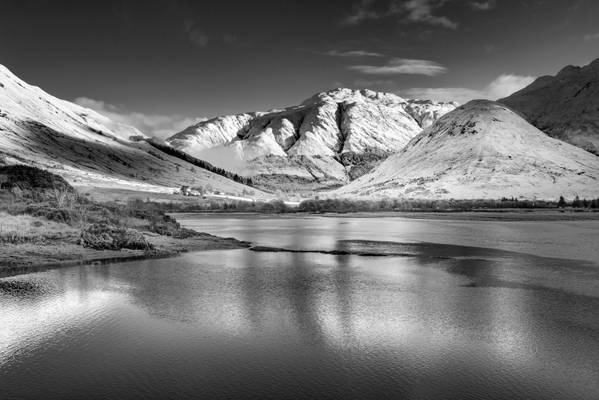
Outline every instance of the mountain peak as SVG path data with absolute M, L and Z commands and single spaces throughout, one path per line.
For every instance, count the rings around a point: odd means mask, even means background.
M 568 65 L 560 70 L 557 74 L 556 76 L 559 77 L 566 77 L 570 75 L 578 73 L 581 69 L 582 68 L 578 66 Z
M 483 99 L 476 99 L 468 102 L 457 108 L 460 109 L 465 109 L 473 111 L 478 111 L 485 112 L 483 111 L 502 110 L 506 110 L 505 106 L 495 101 Z
M 301 105 L 310 105 L 323 102 L 340 103 L 350 103 L 355 102 L 360 103 L 369 102 L 373 102 L 390 106 L 411 104 L 437 106 L 450 105 L 457 108 L 458 103 L 454 102 L 441 102 L 425 99 L 406 99 L 396 94 L 388 92 L 381 92 L 368 89 L 335 88 L 330 90 L 317 93 L 304 101 Z
M 299 105 L 265 112 L 231 115 L 200 122 L 170 137 L 167 142 L 176 148 L 230 170 L 258 177 L 269 184 L 276 182 L 278 188 L 286 182 L 296 188 L 298 181 L 323 186 L 344 183 L 364 173 L 376 163 L 391 153 L 399 151 L 415 136 L 445 113 L 455 108 L 455 104 L 407 100 L 394 94 L 364 89 L 337 88 L 316 94 Z
M 596 182 L 599 177 L 599 158 L 581 149 L 547 136 L 507 107 L 495 102 L 483 100 L 474 100 L 446 114 L 408 143 L 400 152 L 391 156 L 368 173 L 334 192 L 342 196 L 380 197 L 384 196 L 422 198 L 490 198 L 513 197 L 552 199 L 562 195 L 568 196 L 595 197 L 598 192 Z
M 516 118 L 516 114 L 505 106 L 494 101 L 486 100 L 473 100 L 440 117 L 437 122 L 423 132 L 420 136 L 426 136 L 430 138 L 438 136 L 458 136 L 491 135 L 496 131 L 495 127 L 509 120 L 516 122 L 523 122 L 518 127 L 519 131 L 525 129 L 527 124 L 520 117 Z
M 333 102 L 337 103 L 346 102 L 358 102 L 373 101 L 382 102 L 386 104 L 402 104 L 407 101 L 401 97 L 391 93 L 382 92 L 378 92 L 368 89 L 335 88 L 337 89 L 334 89 L 318 93 L 303 102 L 302 105 L 312 104 L 320 102 Z

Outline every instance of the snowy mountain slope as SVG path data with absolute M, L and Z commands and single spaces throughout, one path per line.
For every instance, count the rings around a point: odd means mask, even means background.
M 5 67 L 0 65 L 0 163 L 22 163 L 35 165 L 50 170 L 63 176 L 75 185 L 88 185 L 129 188 L 153 191 L 170 191 L 174 187 L 185 185 L 211 185 L 214 189 L 225 192 L 240 193 L 247 187 L 161 152 L 144 141 L 145 135 L 135 128 L 115 122 L 91 110 L 54 97 L 18 78 Z
M 410 141 L 404 149 L 390 157 L 366 175 L 335 191 L 330 195 L 346 197 L 354 196 L 379 198 L 383 196 L 436 199 L 441 198 L 464 199 L 514 197 L 554 199 L 562 195 L 571 198 L 575 196 L 594 198 L 599 196 L 599 158 L 577 147 L 550 137 L 531 125 L 511 110 L 496 102 L 477 100 L 468 103 L 447 114 Z
M 54 97 L 37 87 L 29 85 L 14 75 L 4 66 L 0 64 L 0 109 L 6 124 L 11 120 L 18 121 L 35 121 L 59 132 L 67 132 L 74 137 L 97 140 L 108 143 L 117 139 L 129 140 L 132 136 L 146 137 L 145 135 L 135 128 L 127 125 L 116 123 L 94 111 Z
M 537 79 L 530 85 L 506 98 L 498 100 L 522 114 L 531 123 L 551 136 L 568 142 L 593 153 L 599 155 L 599 58 L 587 66 L 581 67 L 568 66 L 564 68 L 555 76 L 544 76 Z
M 256 177 L 266 182 L 271 176 L 275 182 L 311 181 L 322 187 L 344 183 L 364 173 L 375 163 L 400 150 L 412 138 L 441 115 L 455 108 L 456 103 L 439 103 L 428 101 L 406 100 L 396 95 L 365 90 L 337 89 L 317 94 L 299 105 L 280 110 L 220 117 L 200 122 L 169 138 L 167 142 L 177 149 L 239 173 Z

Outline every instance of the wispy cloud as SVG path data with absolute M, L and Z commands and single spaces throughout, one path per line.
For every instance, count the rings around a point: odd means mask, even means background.
M 494 9 L 496 6 L 496 0 L 480 0 L 476 1 L 472 1 L 471 0 L 470 5 L 474 10 L 483 11 L 488 11 Z
M 599 40 L 599 32 L 595 33 L 593 33 L 585 34 L 583 37 L 585 41 L 588 41 Z
M 351 11 L 341 22 L 341 24 L 346 25 L 356 25 L 366 20 L 376 19 L 381 17 L 382 15 L 371 8 L 374 3 L 374 0 L 361 0 L 358 2 L 353 4 Z
M 411 22 L 417 22 L 444 27 L 450 29 L 455 29 L 458 27 L 458 23 L 445 16 L 436 15 L 435 11 L 448 1 L 446 0 L 411 0 L 407 1 L 401 0 L 395 0 L 391 3 L 390 10 L 391 14 L 397 14 L 404 15 L 404 20 Z
M 532 76 L 522 76 L 511 74 L 502 74 L 494 80 L 485 88 L 485 92 L 489 99 L 494 100 L 508 96 L 532 83 L 536 78 Z
M 347 67 L 348 69 L 371 75 L 385 75 L 406 74 L 410 74 L 432 76 L 436 76 L 444 73 L 448 70 L 441 65 L 433 61 L 416 59 L 397 58 L 393 58 L 383 65 L 352 65 Z
M 102 101 L 84 97 L 80 97 L 73 100 L 76 104 L 93 110 L 107 117 L 116 122 L 134 126 L 147 135 L 158 137 L 164 139 L 174 134 L 199 121 L 199 119 L 194 119 L 179 115 L 169 115 L 147 114 L 136 112 L 132 112 L 120 107 Z
M 377 10 L 374 9 L 375 3 L 373 0 L 362 0 L 352 5 L 351 13 L 342 20 L 342 24 L 349 25 L 356 25 L 368 20 L 394 16 L 403 22 L 418 23 L 441 27 L 449 29 L 456 29 L 460 26 L 457 22 L 444 15 L 440 15 L 443 6 L 449 3 L 460 3 L 456 0 L 389 0 L 386 7 L 381 7 Z M 494 9 L 497 4 L 497 0 L 471 0 L 465 4 L 475 11 L 488 11 Z
M 455 87 L 449 87 L 445 88 L 412 88 L 399 91 L 399 94 L 403 97 L 417 99 L 423 99 L 447 102 L 451 101 L 455 101 L 461 104 L 463 104 L 473 99 L 481 98 L 485 97 L 481 91 L 465 88 Z
M 194 44 L 201 47 L 205 47 L 208 45 L 209 39 L 208 35 L 196 24 L 196 22 L 190 19 L 185 20 L 183 25 L 183 29 L 189 41 Z
M 330 50 L 325 52 L 321 52 L 320 54 L 331 56 L 340 57 L 384 57 L 384 55 L 380 53 L 362 50 L 354 50 L 344 51 L 334 50 Z
M 535 78 L 531 76 L 522 76 L 510 74 L 501 74 L 481 90 L 457 87 L 441 88 L 413 88 L 401 91 L 400 94 L 405 97 L 443 101 L 456 101 L 462 104 L 474 99 L 486 99 L 495 100 L 506 97 L 519 90 L 527 86 L 534 81 Z

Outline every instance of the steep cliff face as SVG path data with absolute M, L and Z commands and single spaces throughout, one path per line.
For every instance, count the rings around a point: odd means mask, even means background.
M 428 101 L 406 100 L 396 95 L 365 90 L 338 89 L 316 94 L 297 106 L 266 112 L 226 116 L 200 122 L 169 138 L 167 142 L 178 149 L 239 173 L 258 177 L 265 183 L 272 177 L 276 182 L 287 181 L 311 181 L 314 187 L 334 186 L 345 183 L 363 174 L 379 161 L 400 150 L 425 127 L 442 115 L 456 107 L 456 103 L 439 103 Z
M 145 142 L 146 136 L 136 128 L 115 122 L 106 117 L 91 110 L 52 96 L 37 87 L 27 84 L 0 64 L 0 163 L 17 163 L 37 166 L 56 173 L 75 185 L 92 185 L 98 187 L 116 187 L 134 190 L 171 192 L 174 187 L 185 185 L 196 186 L 209 184 L 217 191 L 240 193 L 247 187 L 164 153 Z
M 577 146 L 595 154 L 599 156 L 599 58 L 585 67 L 566 66 L 555 76 L 542 76 L 525 88 L 499 101 L 517 111 L 521 114 L 532 124 L 549 135 Z
M 548 136 L 530 124 L 511 110 L 499 103 L 479 100 L 470 102 L 445 115 L 413 139 L 398 153 L 390 157 L 367 174 L 332 193 L 336 195 L 352 197 L 378 197 L 385 196 L 423 198 L 446 198 L 467 199 L 513 197 L 555 199 L 562 195 L 571 198 L 577 195 L 591 199 L 599 196 L 599 158 L 579 148 Z

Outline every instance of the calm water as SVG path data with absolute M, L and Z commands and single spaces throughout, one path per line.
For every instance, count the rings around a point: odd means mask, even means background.
M 237 250 L 190 253 L 176 258 L 95 266 L 74 267 L 0 279 L 0 399 L 229 399 L 233 398 L 278 399 L 307 398 L 332 399 L 390 398 L 417 399 L 598 399 L 599 383 L 599 222 L 483 222 L 410 220 L 399 218 L 202 218 L 186 216 L 185 223 L 208 232 L 250 240 L 257 244 L 307 250 L 340 250 L 374 255 L 370 256 Z M 400 253 L 408 256 L 373 256 Z

